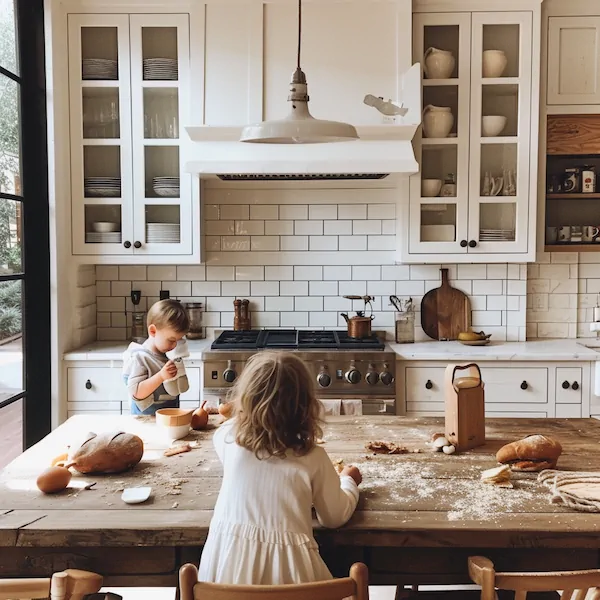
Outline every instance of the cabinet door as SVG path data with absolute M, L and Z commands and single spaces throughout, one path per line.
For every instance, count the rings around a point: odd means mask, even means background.
M 188 123 L 189 107 L 189 15 L 156 15 L 130 15 L 131 59 L 131 76 L 133 161 L 134 253 L 145 255 L 175 255 L 192 254 L 192 187 L 191 174 L 184 173 L 181 143 L 184 123 Z
M 71 167 L 72 239 L 74 254 L 128 254 L 132 252 L 131 237 L 133 233 L 131 159 L 129 31 L 129 17 L 125 15 L 94 15 L 68 15 Z
M 529 182 L 532 68 L 532 12 L 474 13 L 472 17 L 470 179 L 469 202 L 469 253 L 498 253 L 505 254 L 526 252 L 528 248 Z
M 582 398 L 582 368 L 556 368 L 556 404 L 578 404 L 581 408 Z M 558 407 L 557 405 L 557 417 L 558 415 Z
M 547 104 L 554 105 L 600 104 L 600 17 L 584 16 L 586 17 L 573 17 L 550 17 L 548 36 L 548 71 Z
M 430 106 L 449 108 L 452 116 L 448 118 L 447 111 L 428 110 L 420 132 L 415 139 L 415 151 L 420 164 L 420 173 L 411 177 L 409 213 L 409 254 L 422 254 L 465 253 L 467 249 L 469 142 L 470 30 L 472 17 L 467 13 L 414 14 L 414 37 L 413 60 L 424 64 L 425 77 L 423 81 L 423 108 Z M 441 187 L 446 179 L 454 179 L 456 185 L 454 190 L 447 186 Z M 448 77 L 440 78 L 448 73 L 454 60 L 454 67 Z

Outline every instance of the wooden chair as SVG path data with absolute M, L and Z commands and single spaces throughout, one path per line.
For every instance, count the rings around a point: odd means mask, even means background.
M 303 584 L 277 585 L 232 585 L 198 582 L 198 572 L 196 567 L 190 563 L 181 567 L 179 575 L 180 585 L 180 600 L 341 600 L 345 598 L 351 598 L 355 600 L 368 600 L 369 596 L 368 587 L 368 571 L 366 565 L 359 563 L 354 563 L 350 570 L 349 577 Z
M 68 569 L 62 572 L 56 573 L 50 578 L 30 578 L 0 579 L 0 600 L 25 600 L 45 598 L 52 600 L 82 600 L 84 595 L 98 592 L 102 586 L 103 580 L 102 576 L 91 572 L 73 569 Z
M 553 572 L 504 573 L 495 571 L 493 562 L 487 558 L 479 556 L 475 556 L 468 559 L 469 574 L 473 582 L 481 586 L 481 600 L 494 600 L 496 596 L 496 589 L 514 591 L 514 600 L 525 600 L 528 592 L 556 592 L 561 591 L 562 600 L 584 600 L 587 596 L 589 600 L 600 600 L 600 569 L 596 570 Z

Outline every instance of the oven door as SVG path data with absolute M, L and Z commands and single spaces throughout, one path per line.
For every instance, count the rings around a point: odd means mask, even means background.
M 395 398 L 370 398 L 362 400 L 362 411 L 363 415 L 372 415 L 395 416 L 396 414 Z

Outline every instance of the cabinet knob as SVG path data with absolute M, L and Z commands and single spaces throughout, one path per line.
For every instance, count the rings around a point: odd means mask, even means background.
M 573 382 L 572 386 L 571 386 L 573 390 L 577 390 L 579 389 L 579 385 L 577 381 Z
M 425 385 L 426 389 L 430 390 L 431 389 L 433 388 L 433 382 L 432 384 L 431 380 L 427 380 L 426 384 Z
M 123 244 L 124 247 L 128 249 L 132 246 L 130 245 L 132 245 L 130 241 L 125 241 Z
M 467 247 L 468 243 L 467 240 L 461 240 L 460 242 L 460 246 L 464 248 Z
M 520 388 L 523 390 L 529 389 L 528 388 L 528 384 L 525 380 L 520 384 Z
M 85 388 L 88 390 L 90 390 L 92 388 L 92 384 L 90 380 L 88 379 L 85 384 Z
M 570 385 L 568 381 L 564 380 L 566 381 L 563 381 L 562 386 L 563 389 L 569 389 Z
M 142 244 L 140 241 L 135 241 L 134 244 L 134 248 L 138 249 L 141 248 Z
M 468 246 L 471 248 L 475 248 L 477 246 L 477 242 L 475 240 L 471 240 L 468 242 Z

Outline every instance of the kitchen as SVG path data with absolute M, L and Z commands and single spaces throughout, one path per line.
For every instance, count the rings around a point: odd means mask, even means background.
M 182 398 L 183 408 L 196 408 L 201 398 L 220 401 L 265 329 L 279 347 L 300 348 L 310 331 L 320 333 L 306 350 L 322 398 L 333 414 L 377 414 L 376 430 L 385 439 L 398 414 L 417 420 L 444 415 L 444 372 L 449 362 L 477 362 L 486 386 L 486 416 L 509 420 L 600 417 L 600 375 L 596 373 L 597 296 L 600 291 L 596 200 L 600 188 L 589 183 L 598 152 L 592 135 L 600 94 L 596 89 L 598 9 L 590 2 L 488 2 L 432 0 L 303 4 L 302 65 L 307 77 L 312 115 L 356 125 L 359 140 L 315 146 L 239 143 L 245 125 L 284 117 L 296 50 L 298 16 L 295 2 L 144 2 L 81 0 L 47 4 L 47 49 L 53 237 L 53 427 L 72 416 L 82 419 L 108 419 L 129 413 L 121 374 L 122 356 L 136 322 L 161 295 L 202 304 L 202 340 L 190 341 L 186 368 L 191 389 Z M 460 329 L 484 330 L 491 343 L 477 346 L 433 339 L 423 297 L 442 286 L 442 268 L 452 288 L 463 293 Z M 234 300 L 248 299 L 254 346 L 211 350 L 215 338 L 234 327 Z M 384 339 L 384 347 L 345 350 L 339 333 L 324 341 L 326 331 L 344 332 L 361 310 Z M 355 440 L 351 450 L 340 448 L 352 457 L 366 440 Z M 570 545 L 583 557 L 585 544 L 579 539 Z M 408 324 L 396 344 L 397 322 Z M 369 93 L 390 103 L 364 102 Z M 279 341 L 289 331 L 296 331 L 294 340 Z

